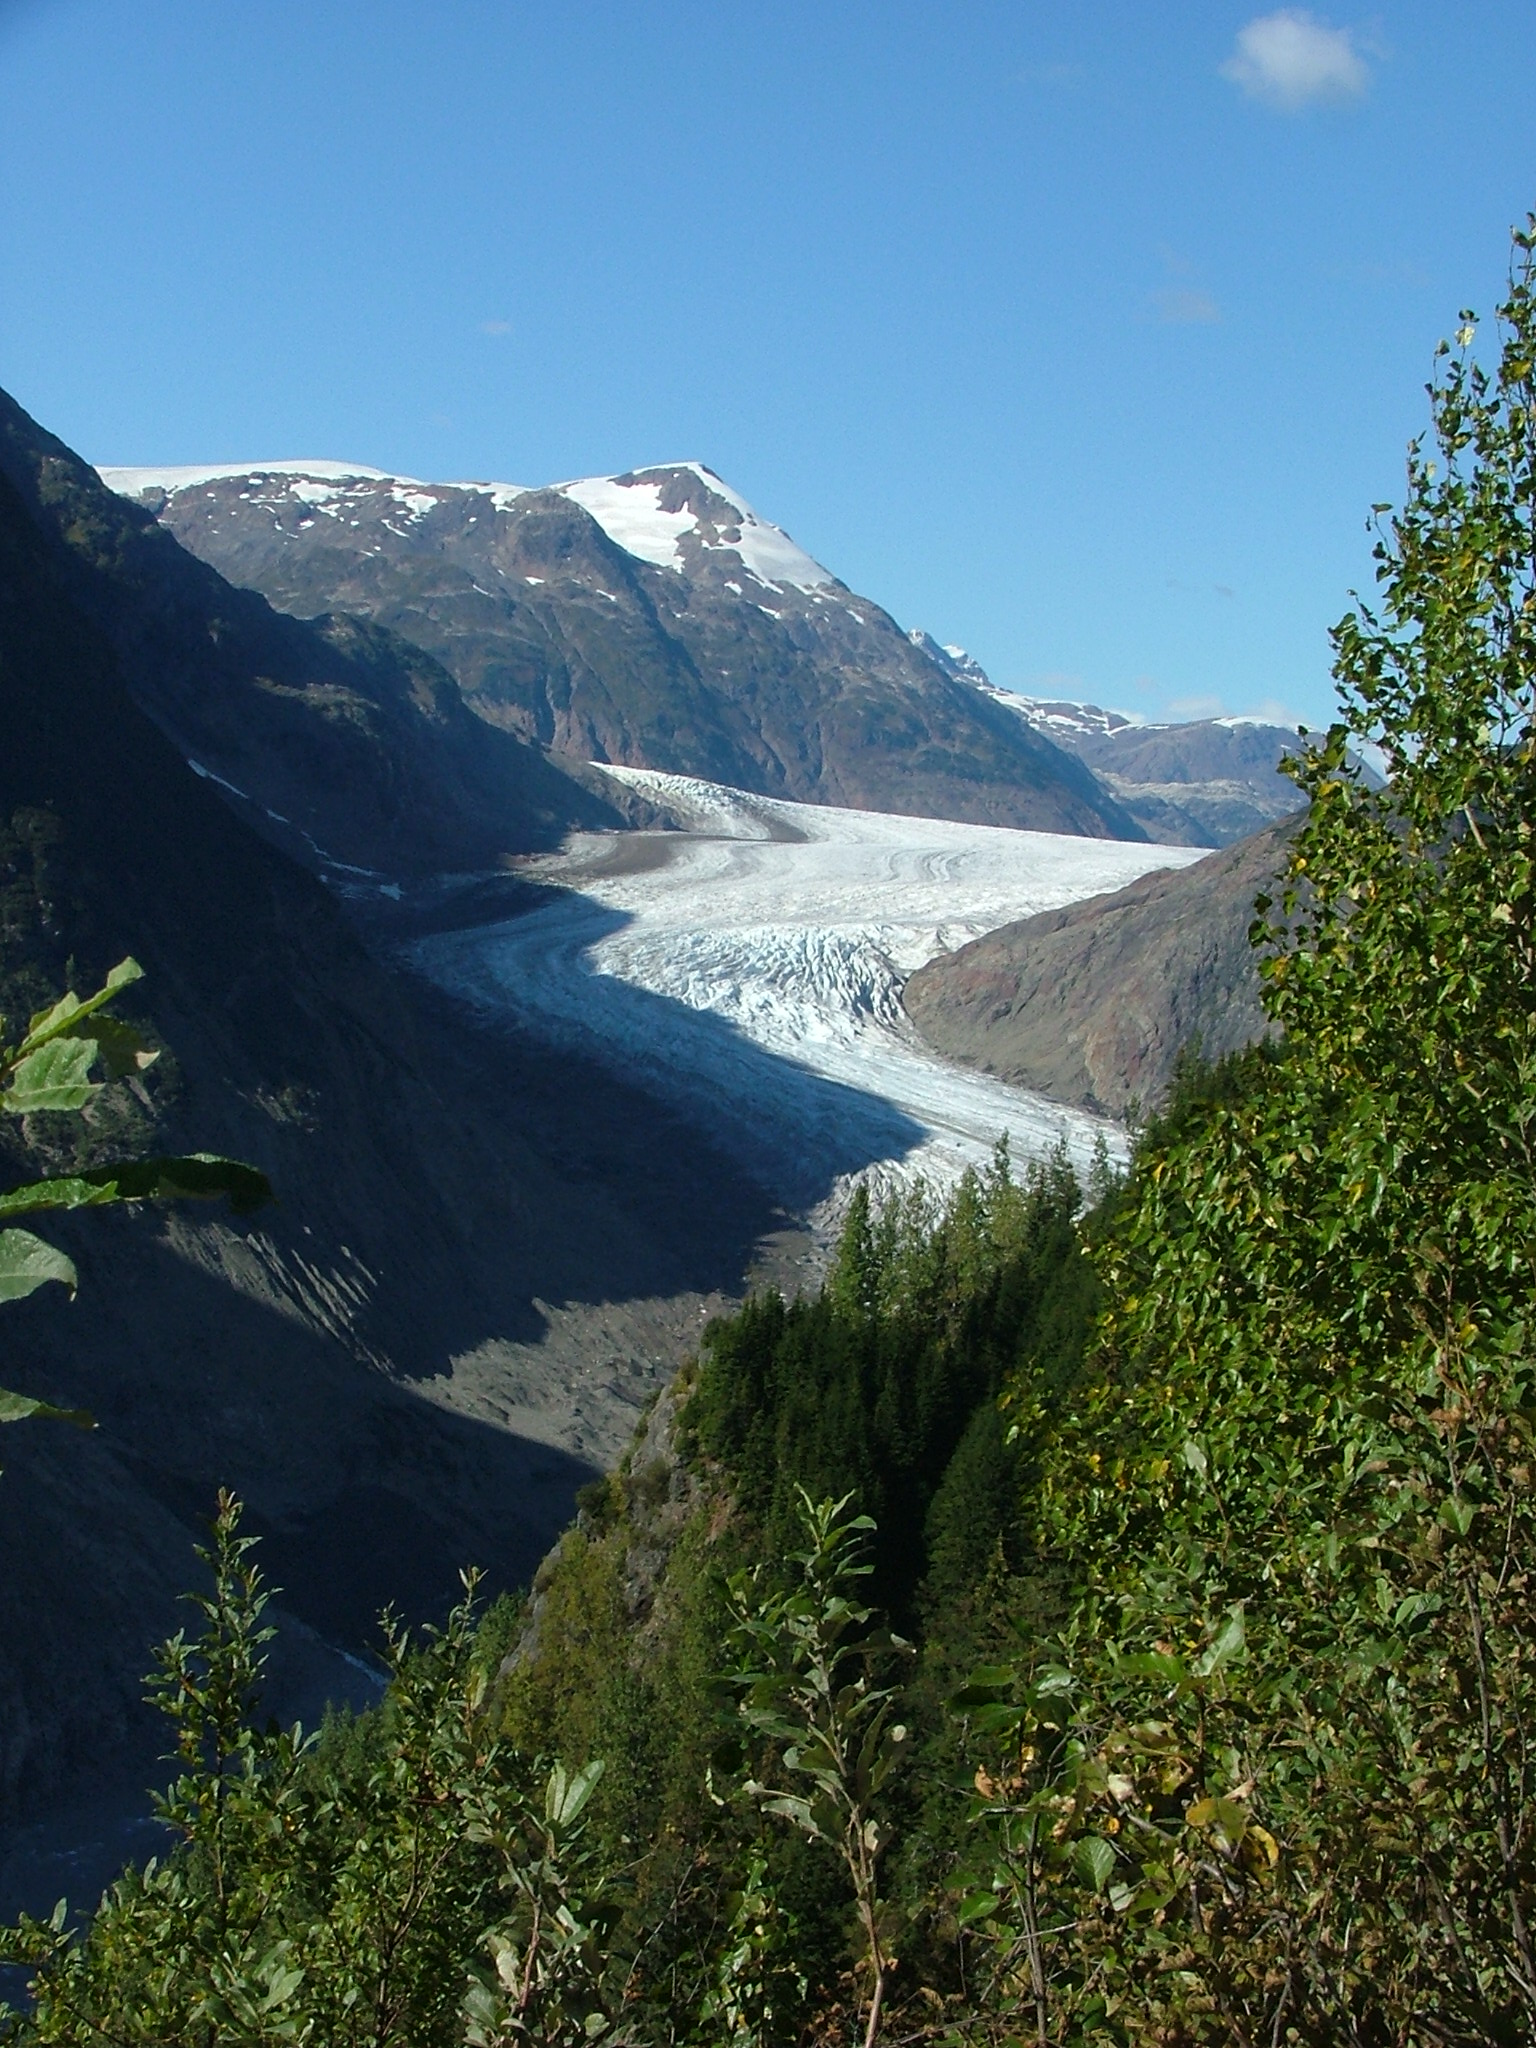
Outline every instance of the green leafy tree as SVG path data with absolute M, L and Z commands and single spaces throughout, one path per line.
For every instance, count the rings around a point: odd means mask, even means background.
M 698 2037 L 701 2043 L 730 2043 L 735 2048 L 768 2048 L 794 2037 L 806 2001 L 808 1982 L 798 1951 L 802 1931 L 796 1915 L 786 1907 L 762 1844 L 753 1843 L 742 1852 L 740 1883 L 725 1899 L 726 1923 L 700 2004 Z
M 165 1644 L 152 1690 L 172 1726 L 178 1775 L 158 1805 L 177 1846 L 112 1886 L 85 1929 L 70 1929 L 65 1911 L 0 1932 L 0 1959 L 31 1970 L 32 2009 L 0 2030 L 15 2043 L 212 2048 L 214 2043 L 323 2043 L 328 2048 L 455 2048 L 461 2043 L 594 2042 L 606 2037 L 612 1968 L 601 1937 L 611 1917 L 611 1889 L 583 1851 L 580 1821 L 600 1768 L 531 1767 L 496 1736 L 473 1618 L 474 1581 L 443 1627 L 414 1640 L 392 1622 L 384 1630 L 389 1683 L 383 1704 L 338 1745 L 265 1720 L 258 1700 L 272 1628 L 265 1618 L 268 1596 L 233 1498 L 224 1494 L 206 1553 L 212 1589 L 190 1597 L 202 1624 Z
M 1519 235 L 1496 361 L 1483 364 L 1470 315 L 1438 360 L 1429 440 L 1410 449 L 1405 509 L 1376 508 L 1378 595 L 1334 629 L 1342 718 L 1293 768 L 1311 804 L 1282 882 L 1256 923 L 1267 1004 L 1284 1044 L 1145 1145 L 1098 1259 L 1110 1305 L 1090 1382 L 1052 1435 L 1039 1486 L 1040 1552 L 1078 1586 L 1065 1630 L 1032 1650 L 992 1703 L 1017 1714 L 1011 1774 L 1026 1781 L 1042 1746 L 1026 1686 L 1046 1663 L 1070 1673 L 1075 1782 L 1056 1786 L 1055 1842 L 1107 1844 L 1100 1902 L 1085 1897 L 1075 1856 L 1037 1872 L 1061 1938 L 1044 1958 L 1045 2040 L 1094 1994 L 1099 2028 L 1124 2039 L 1408 2043 L 1528 2042 L 1536 2031 L 1536 1668 L 1530 1564 L 1536 1553 L 1536 1174 L 1536 961 L 1536 305 L 1533 228 Z M 1380 747 L 1391 779 L 1374 791 L 1349 766 L 1347 747 Z M 1027 1387 L 1013 1410 L 1021 1431 L 1036 1423 Z
M 749 1779 L 746 1790 L 766 1811 L 831 1849 L 843 1865 L 856 1907 L 871 1981 L 864 2039 L 867 2048 L 878 2039 L 891 1963 L 882 1926 L 879 1863 L 890 1837 L 881 1812 L 881 1794 L 907 1743 L 908 1728 L 897 1718 L 899 1689 L 884 1679 L 894 1660 L 909 1653 L 910 1645 L 876 1625 L 873 1611 L 856 1599 L 856 1582 L 872 1570 L 861 1554 L 872 1519 L 847 1514 L 849 1499 L 816 1502 L 801 1490 L 801 1509 L 806 1548 L 787 1559 L 793 1575 L 787 1590 L 770 1590 L 762 1570 L 735 1575 L 730 1585 L 731 1645 L 738 1661 L 727 1675 L 746 1725 L 776 1748 L 778 1785 Z
M 557 1762 L 549 1772 L 541 1802 L 470 1795 L 469 1835 L 493 1847 L 511 1910 L 484 1938 L 495 1969 L 474 1971 L 465 2006 L 469 2048 L 516 2048 L 519 2043 L 546 2043 L 553 2047 L 605 2039 L 611 2031 L 604 1993 L 610 1972 L 606 1944 L 619 1912 L 615 1886 L 599 1877 L 594 1849 L 583 1838 L 587 1807 L 605 1766 L 595 1758 L 574 1772 Z

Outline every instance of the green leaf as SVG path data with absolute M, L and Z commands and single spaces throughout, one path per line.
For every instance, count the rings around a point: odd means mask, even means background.
M 94 1040 L 101 1055 L 103 1067 L 109 1078 L 115 1080 L 129 1078 L 146 1069 L 159 1058 L 158 1052 L 149 1050 L 138 1032 L 115 1018 L 98 1016 L 87 1020 L 70 1034 Z
M 1116 1858 L 1113 1845 L 1103 1836 L 1088 1836 L 1076 1843 L 1073 1852 L 1073 1866 L 1080 1880 L 1096 1893 L 1102 1891 L 1114 1870 Z
M 97 1170 L 81 1177 L 109 1179 L 116 1190 L 115 1199 L 126 1200 L 228 1197 L 236 1213 L 249 1213 L 275 1198 L 268 1177 L 255 1167 L 219 1155 L 196 1153 L 188 1155 L 166 1155 Z
M 248 1213 L 273 1198 L 269 1182 L 257 1169 L 214 1155 L 201 1154 L 150 1158 L 91 1169 L 83 1173 L 26 1184 L 0 1194 L 0 1219 L 48 1209 L 67 1210 L 127 1201 L 228 1196 L 237 1213 Z
M 8 1218 L 45 1210 L 67 1210 L 110 1203 L 119 1198 L 110 1184 L 104 1187 L 82 1176 L 66 1176 L 23 1185 L 0 1194 L 0 1218 Z
M 77 1284 L 76 1268 L 66 1255 L 25 1230 L 12 1228 L 0 1231 L 0 1302 L 22 1299 L 46 1283 L 56 1281 L 75 1291 Z
M 1442 1501 L 1437 1518 L 1443 1527 L 1458 1536 L 1465 1537 L 1473 1527 L 1478 1511 L 1475 1504 L 1452 1497 Z
M 1242 1607 L 1235 1607 L 1224 1618 L 1210 1643 L 1193 1665 L 1193 1674 L 1198 1677 L 1211 1676 L 1241 1655 L 1245 1647 L 1245 1625 Z
M 69 1030 L 79 1021 L 92 1016 L 110 1002 L 121 989 L 143 978 L 143 969 L 129 956 L 110 970 L 100 991 L 83 1002 L 70 991 L 46 1011 L 34 1014 L 19 1052 L 24 1055 Z
M 40 1112 L 79 1111 L 100 1091 L 100 1085 L 88 1079 L 98 1049 L 94 1041 L 86 1038 L 55 1037 L 17 1062 L 9 1085 L 0 1097 L 0 1106 L 14 1116 Z
M 546 1814 L 553 1827 L 560 1830 L 571 1828 L 588 1803 L 604 1769 L 604 1760 L 598 1757 L 573 1774 L 568 1774 L 563 1764 L 556 1764 L 549 1780 L 546 1796 Z
M 0 1388 L 0 1425 L 33 1418 L 65 1421 L 84 1429 L 95 1429 L 94 1419 L 87 1411 L 65 1409 Z
M 996 1894 L 989 1890 L 973 1892 L 962 1903 L 956 1913 L 957 1925 L 963 1929 L 997 1913 L 999 1903 Z
M 1116 1659 L 1116 1669 L 1120 1675 L 1129 1677 L 1142 1676 L 1154 1678 L 1173 1684 L 1185 1684 L 1189 1674 L 1184 1662 L 1175 1656 L 1158 1652 L 1146 1652 L 1127 1655 Z
M 1226 1796 L 1205 1796 L 1191 1804 L 1185 1814 L 1186 1823 L 1197 1830 L 1219 1829 L 1233 1847 L 1240 1844 L 1249 1826 L 1249 1816 L 1246 1808 L 1241 1802 Z

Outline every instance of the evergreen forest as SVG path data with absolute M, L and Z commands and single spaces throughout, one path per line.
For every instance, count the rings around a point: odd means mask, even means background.
M 712 1327 L 522 1600 L 463 1604 L 424 1635 L 384 1624 L 390 1684 L 379 1708 L 307 1733 L 270 1724 L 260 1705 L 267 1591 L 235 1499 L 218 1503 L 206 1581 L 154 1678 L 178 1772 L 162 1804 L 177 1847 L 119 1881 L 88 1920 L 23 1921 L 2 1942 L 31 1985 L 2 2027 L 14 2043 L 616 2044 L 1134 2044 L 1399 2048 L 1536 2042 L 1536 1328 L 1536 221 L 1530 223 L 1490 342 L 1469 315 L 1440 353 L 1401 508 L 1375 508 L 1377 588 L 1333 629 L 1340 719 L 1293 767 L 1310 809 L 1252 929 L 1274 1039 L 1211 1070 L 1191 1058 L 1121 1174 L 997 1159 L 946 1198 L 854 1199 L 825 1285 L 797 1301 L 765 1293 Z M 95 1056 L 138 1057 L 80 1005 L 40 1015 L 6 1072 L 41 1085 L 40 1052 L 77 1088 Z M 113 1181 L 113 1194 L 183 1193 L 193 1167 L 160 1161 L 156 1182 Z M 42 1251 L 13 1290 L 63 1278 Z M 1386 763 L 1380 789 L 1350 765 L 1362 746 Z M 227 1162 L 205 1162 L 211 1191 L 239 1191 Z

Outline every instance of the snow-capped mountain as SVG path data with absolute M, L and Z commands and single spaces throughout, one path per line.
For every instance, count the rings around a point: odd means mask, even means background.
M 584 507 L 617 545 L 645 562 L 698 575 L 708 567 L 746 575 L 767 590 L 786 584 L 808 593 L 831 588 L 837 580 L 702 464 L 689 461 L 657 472 L 579 479 L 543 487 Z M 281 461 L 263 464 L 104 469 L 99 472 L 112 489 L 142 501 L 161 496 L 166 502 L 201 487 L 238 481 L 254 486 L 239 493 L 240 502 L 281 509 L 285 496 L 307 508 L 300 529 L 321 515 L 351 529 L 379 517 L 399 538 L 461 492 L 482 498 L 502 512 L 540 487 L 491 482 L 428 483 L 359 465 L 319 461 Z M 259 479 L 272 482 L 266 493 L 254 487 Z M 710 555 L 729 555 L 731 561 L 710 563 Z M 689 491 L 690 475 L 702 489 Z
M 987 679 L 981 686 L 996 700 L 1062 744 L 1075 747 L 1084 740 L 1102 739 L 1117 733 L 1136 729 L 1144 722 L 1094 704 L 1069 700 L 1045 700 L 1019 694 L 996 686 Z
M 489 482 L 430 483 L 352 464 L 311 460 L 101 471 L 110 486 L 148 508 L 196 555 L 290 614 L 358 613 L 398 632 L 445 664 L 480 717 L 565 757 L 694 775 L 761 794 L 894 812 L 1136 839 L 1147 835 L 1082 762 L 986 697 L 951 655 L 905 633 L 881 607 L 853 592 L 702 463 L 689 461 L 541 487 Z

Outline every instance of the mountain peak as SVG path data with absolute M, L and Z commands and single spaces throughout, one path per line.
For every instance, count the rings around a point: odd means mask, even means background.
M 168 495 L 197 486 L 233 479 L 272 477 L 331 482 L 357 481 L 415 483 L 416 479 L 400 478 L 370 466 L 319 459 L 286 458 L 277 460 L 233 463 L 147 466 L 98 466 L 97 473 L 105 484 L 119 495 L 136 498 L 153 491 L 163 491 Z
M 320 461 L 104 471 L 107 484 L 135 498 L 195 554 L 299 619 L 351 614 L 374 620 L 445 663 L 471 709 L 489 725 L 571 760 L 647 767 L 802 799 L 1040 829 L 1140 838 L 1138 827 L 1083 766 L 983 703 L 962 658 L 916 646 L 883 609 L 847 588 L 703 462 L 689 459 L 531 488 L 492 482 L 425 482 L 353 464 Z
M 615 476 L 580 479 L 553 487 L 585 508 L 621 548 L 655 565 L 680 571 L 725 566 L 709 557 L 733 554 L 747 574 L 766 587 L 790 585 L 806 593 L 836 585 L 837 579 L 796 544 L 782 529 L 762 519 L 745 499 L 704 464 L 690 461 L 632 470 Z
M 766 588 L 790 586 L 806 594 L 837 587 L 837 579 L 777 526 L 761 518 L 743 496 L 700 461 L 690 460 L 646 466 L 614 475 L 577 478 L 547 487 L 582 507 L 620 548 L 650 564 L 692 574 L 739 570 Z M 454 492 L 488 496 L 499 513 L 540 487 L 485 480 L 434 483 L 356 463 L 287 458 L 273 461 L 197 465 L 103 466 L 97 472 L 112 490 L 130 498 L 167 500 L 208 485 L 272 480 L 278 493 L 337 516 L 347 496 L 387 486 L 409 520 L 418 520 Z

